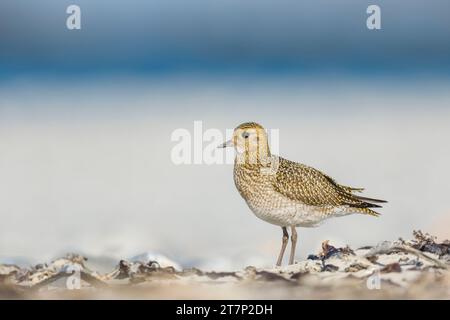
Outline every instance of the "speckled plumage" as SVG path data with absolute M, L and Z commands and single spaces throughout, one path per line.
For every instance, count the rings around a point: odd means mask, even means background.
M 358 196 L 355 192 L 362 192 L 364 189 L 340 185 L 330 177 L 311 167 L 285 159 L 270 153 L 267 136 L 263 127 L 254 122 L 242 123 L 235 129 L 231 140 L 224 143 L 222 147 L 233 146 L 237 152 L 234 168 L 234 181 L 239 192 L 255 215 L 265 221 L 281 227 L 283 232 L 281 249 L 277 262 L 277 266 L 281 265 L 289 236 L 287 226 L 291 228 L 291 252 L 288 264 L 294 263 L 297 238 L 296 227 L 315 227 L 328 218 L 341 216 L 356 213 L 378 216 L 379 214 L 371 209 L 380 207 L 377 203 L 382 203 L 386 201 Z
M 237 155 L 234 168 L 234 181 L 238 190 L 256 216 L 270 223 L 281 226 L 294 226 L 311 227 L 316 226 L 326 219 L 331 217 L 347 215 L 353 213 L 358 213 L 378 216 L 379 214 L 370 208 L 381 207 L 376 204 L 385 201 L 362 197 L 354 194 L 354 192 L 362 192 L 362 188 L 354 188 L 338 184 L 330 177 L 311 167 L 270 154 L 267 137 L 263 127 L 255 123 L 245 123 L 236 128 L 235 132 L 240 133 L 234 136 L 234 146 L 242 145 L 240 154 Z M 252 142 L 242 136 L 242 132 L 252 131 L 255 136 L 255 148 L 251 146 Z M 270 167 L 275 169 L 271 172 L 267 172 Z

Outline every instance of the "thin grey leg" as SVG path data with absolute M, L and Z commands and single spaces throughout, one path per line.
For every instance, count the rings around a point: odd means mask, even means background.
M 282 240 L 282 244 L 280 252 L 278 258 L 276 266 L 281 266 L 282 261 L 287 244 L 288 243 L 289 235 L 287 230 L 286 227 L 282 227 L 283 235 Z
M 294 226 L 292 226 L 291 229 L 291 249 L 289 263 L 290 265 L 294 263 L 295 251 L 296 251 L 297 235 L 296 227 Z

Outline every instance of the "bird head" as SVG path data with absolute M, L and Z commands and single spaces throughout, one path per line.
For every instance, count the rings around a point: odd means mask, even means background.
M 224 148 L 229 147 L 234 147 L 237 153 L 237 159 L 246 163 L 255 164 L 262 162 L 270 156 L 267 133 L 263 127 L 257 123 L 253 122 L 247 122 L 240 125 L 234 129 L 232 138 L 218 147 Z

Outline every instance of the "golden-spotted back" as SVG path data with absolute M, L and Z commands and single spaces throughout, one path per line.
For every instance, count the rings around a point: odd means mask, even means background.
M 370 214 L 376 216 L 380 214 L 368 208 L 380 208 L 381 206 L 373 203 L 381 203 L 386 201 L 383 200 L 360 197 L 350 192 L 353 190 L 360 190 L 362 189 L 348 187 L 337 184 L 333 179 L 319 171 L 311 167 L 284 159 L 279 156 L 279 167 L 274 180 L 273 185 L 274 189 L 278 192 L 293 200 L 301 202 L 308 205 L 319 206 L 347 206 L 351 208 L 359 209 L 363 213 Z

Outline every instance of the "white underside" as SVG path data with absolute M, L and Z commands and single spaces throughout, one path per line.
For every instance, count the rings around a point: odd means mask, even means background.
M 327 218 L 344 216 L 353 213 L 347 206 L 343 206 L 332 208 L 325 208 L 296 203 L 290 200 L 286 200 L 281 207 L 269 209 L 262 207 L 255 207 L 248 203 L 249 206 L 253 213 L 259 218 L 269 223 L 279 226 L 315 227 L 319 226 Z

